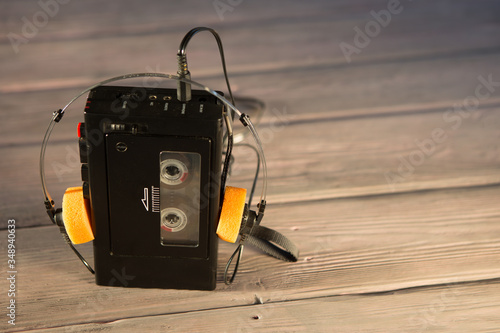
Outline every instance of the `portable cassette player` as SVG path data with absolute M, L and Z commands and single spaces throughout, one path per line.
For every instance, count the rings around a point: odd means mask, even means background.
M 218 239 L 238 244 L 225 266 L 223 281 L 227 284 L 233 283 L 245 244 L 253 245 L 269 255 L 284 261 L 297 261 L 299 251 L 295 245 L 279 232 L 261 225 L 267 203 L 267 166 L 260 138 L 248 115 L 238 110 L 235 106 L 227 75 L 222 44 L 218 35 L 212 28 L 198 27 L 189 31 L 182 41 L 177 55 L 178 75 L 158 73 L 133 73 L 107 79 L 89 87 L 76 96 L 63 108 L 54 112 L 44 137 L 40 154 L 40 173 L 46 211 L 69 246 L 94 277 L 97 284 L 107 286 L 212 290 L 216 287 Z M 45 153 L 51 133 L 70 105 L 80 97 L 88 93 L 83 122 L 78 125 L 78 143 L 80 151 L 82 185 L 68 188 L 63 197 L 61 208 L 57 208 L 48 191 L 45 179 Z M 222 94 L 191 80 L 187 65 L 186 46 L 191 37 L 201 31 L 210 31 L 217 41 L 231 103 Z M 235 116 L 254 138 L 257 166 L 252 187 L 248 195 L 246 189 L 226 186 L 233 145 L 232 121 Z M 113 82 L 136 78 L 152 78 L 174 80 L 178 83 L 176 89 L 108 85 Z M 73 245 L 93 241 L 94 269 Z M 260 173 L 262 178 L 261 193 L 256 209 L 252 210 L 252 199 Z M 195 91 L 192 86 L 201 88 Z
M 176 100 L 176 90 L 107 86 L 101 86 L 90 91 L 85 109 L 85 122 L 80 125 L 80 149 L 84 198 L 90 199 L 96 237 L 94 245 L 96 280 L 98 284 L 107 285 L 117 271 L 121 272 L 126 260 L 126 275 L 136 277 L 127 282 L 131 285 L 176 288 L 214 289 L 216 279 L 217 245 L 216 225 L 219 203 L 223 115 L 224 107 L 215 97 L 204 91 L 194 91 L 190 102 L 180 102 Z

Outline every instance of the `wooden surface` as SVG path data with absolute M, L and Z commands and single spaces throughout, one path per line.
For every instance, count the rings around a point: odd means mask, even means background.
M 37 1 L 0 1 L 0 187 L 1 297 L 0 331 L 71 332 L 128 331 L 217 332 L 500 332 L 500 4 L 495 1 L 401 1 L 400 10 L 348 63 L 339 46 L 342 42 L 354 45 L 356 31 L 375 19 L 369 12 L 387 10 L 389 1 L 175 1 L 86 1 L 61 4 L 52 16 L 15 50 L 10 41 L 11 32 L 23 37 L 23 27 L 43 10 Z M 39 147 L 52 111 L 65 105 L 78 92 L 97 81 L 125 73 L 152 71 L 175 73 L 175 53 L 184 34 L 194 26 L 210 26 L 219 32 L 224 43 L 231 82 L 237 95 L 262 99 L 268 107 L 259 126 L 269 167 L 268 209 L 263 223 L 287 235 L 302 250 L 298 263 L 280 262 L 247 247 L 236 283 L 226 287 L 222 281 L 223 266 L 235 246 L 220 242 L 217 290 L 209 291 L 149 290 L 99 287 L 63 241 L 44 213 L 38 170 Z M 59 204 L 64 188 L 79 183 L 79 166 L 72 157 L 77 150 L 75 126 L 82 117 L 83 98 L 56 128 L 47 155 L 47 178 L 49 189 Z M 193 79 L 220 90 L 225 90 L 216 46 L 210 35 L 199 34 L 189 43 L 188 54 Z M 16 220 L 16 326 L 7 325 L 7 219 Z M 249 187 L 254 166 L 253 154 L 243 147 L 237 148 L 231 185 Z M 85 256 L 92 260 L 91 245 L 79 246 Z M 227 11 L 218 16 L 214 3 L 225 3 Z M 476 107 L 473 96 L 483 96 Z

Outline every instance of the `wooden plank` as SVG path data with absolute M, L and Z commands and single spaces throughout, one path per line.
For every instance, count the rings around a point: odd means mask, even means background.
M 440 188 L 480 186 L 500 183 L 498 144 L 500 115 L 494 108 L 476 110 L 469 118 L 463 118 L 459 127 L 453 128 L 457 123 L 444 122 L 443 116 L 447 109 L 422 114 L 409 112 L 404 114 L 384 117 L 360 117 L 340 119 L 323 114 L 303 121 L 289 122 L 287 117 L 277 118 L 276 122 L 269 121 L 260 128 L 268 163 L 269 181 L 269 202 L 298 202 L 304 200 L 319 200 L 335 198 L 415 191 Z M 16 217 L 25 225 L 49 224 L 48 219 L 39 218 L 44 216 L 38 168 L 39 145 L 31 145 L 0 148 L 2 155 L 13 157 L 0 160 L 1 179 L 4 199 L 0 206 L 3 215 Z M 59 202 L 66 187 L 80 183 L 79 163 L 76 139 L 65 141 L 66 133 L 57 133 L 47 152 L 46 167 L 47 183 L 53 198 Z M 254 153 L 244 147 L 235 149 L 236 161 L 230 183 L 237 186 L 248 187 L 254 174 L 255 164 Z M 442 142 L 433 141 L 433 130 L 442 128 L 445 136 Z M 75 127 L 65 126 L 67 130 L 76 138 Z
M 279 44 L 259 44 L 253 53 L 248 51 L 248 40 L 252 35 L 241 35 L 243 27 L 235 34 L 228 34 L 229 49 L 234 48 L 234 60 L 244 62 L 229 71 L 237 75 L 252 73 L 256 83 L 244 84 L 243 88 L 262 86 L 260 90 L 250 88 L 242 91 L 263 98 L 275 95 L 279 82 L 288 81 L 293 93 L 282 95 L 278 101 L 268 100 L 271 104 L 289 105 L 288 111 L 323 110 L 360 108 L 359 100 L 367 101 L 365 106 L 388 105 L 445 99 L 463 99 L 473 91 L 478 75 L 496 74 L 496 52 L 490 53 L 491 63 L 487 59 L 484 65 L 481 55 L 489 56 L 483 52 L 470 53 L 467 48 L 478 50 L 490 45 L 496 45 L 496 34 L 489 23 L 497 6 L 465 2 L 454 5 L 454 15 L 465 15 L 472 10 L 476 13 L 473 20 L 452 21 L 445 29 L 440 29 L 443 41 L 430 45 L 417 37 L 424 33 L 422 29 L 437 30 L 433 24 L 442 26 L 442 21 L 438 19 L 444 12 L 444 7 L 438 7 L 432 2 L 419 2 L 418 7 L 409 7 L 407 20 L 395 20 L 391 31 L 407 31 L 395 41 L 391 35 L 385 43 L 386 35 L 382 34 L 371 47 L 379 47 L 392 57 L 395 51 L 401 50 L 401 39 L 410 39 L 415 42 L 414 49 L 403 49 L 414 57 L 403 61 L 402 54 L 383 62 L 379 72 L 380 59 L 371 62 L 362 61 L 353 66 L 336 57 L 331 57 L 333 50 L 321 48 L 309 35 L 324 35 L 333 13 L 337 17 L 354 15 L 356 20 L 370 19 L 369 11 L 386 3 L 382 1 L 369 4 L 360 1 L 356 6 L 356 11 L 343 3 L 336 5 L 324 1 L 319 7 L 297 3 L 283 8 L 298 10 L 307 18 L 301 27 L 291 12 L 267 6 L 273 14 L 288 17 L 286 28 L 279 29 L 272 39 L 291 40 L 304 47 L 298 48 L 291 44 L 293 52 Z M 3 53 L 7 57 L 1 68 L 5 82 L 2 86 L 3 92 L 38 90 L 73 87 L 76 91 L 103 78 L 127 71 L 143 71 L 160 67 L 163 71 L 175 72 L 175 64 L 165 68 L 156 58 L 150 58 L 155 52 L 143 52 L 151 42 L 140 33 L 133 35 L 133 28 L 125 31 L 125 36 L 132 34 L 131 39 L 123 38 L 118 33 L 109 35 L 111 40 L 106 39 L 88 40 L 88 37 L 51 45 L 49 37 L 42 37 L 63 30 L 73 39 L 72 33 L 86 29 L 96 29 L 92 24 L 76 24 L 68 29 L 61 29 L 73 20 L 87 22 L 88 13 L 94 6 L 66 5 L 69 17 L 65 16 L 64 10 L 37 36 L 44 41 L 39 43 L 34 40 L 26 45 L 27 51 L 14 55 L 7 42 L 3 47 Z M 33 111 L 41 105 L 47 105 L 46 111 L 58 108 L 68 100 L 67 95 L 56 92 L 56 96 L 44 93 L 31 96 L 23 95 L 23 104 L 19 105 L 19 95 L 5 96 L 7 101 L 1 108 L 16 109 L 11 114 L 26 116 L 36 124 L 46 123 L 46 114 L 42 112 L 43 118 L 33 118 Z M 221 74 L 217 52 L 202 52 L 211 41 L 207 39 L 199 39 L 200 45 L 193 45 L 193 64 L 203 64 L 191 70 L 200 78 Z M 17 17 L 37 7 L 34 1 L 9 6 L 5 12 Z M 438 56 L 440 51 L 432 48 L 449 43 L 456 43 L 467 49 L 462 53 L 452 48 L 443 59 Z M 108 64 L 87 58 L 90 54 L 101 59 L 103 50 L 110 44 L 117 45 L 116 53 L 107 55 L 112 61 Z M 0 128 L 0 133 L 5 134 L 8 141 L 18 139 L 9 130 L 14 119 L 6 112 L 0 124 L 9 124 L 4 128 Z M 271 61 L 264 58 L 274 52 L 261 52 L 258 48 L 266 50 L 278 48 L 290 56 Z M 433 56 L 417 53 L 426 47 L 433 51 L 436 59 L 442 59 L 432 66 L 424 62 L 420 67 L 418 62 Z M 302 78 L 306 72 L 309 78 L 311 69 L 319 77 L 329 73 L 315 85 L 305 84 Z M 267 77 L 262 75 L 271 71 L 288 72 L 292 69 L 301 69 L 292 77 Z M 142 23 L 147 22 L 165 22 L 163 15 L 151 14 L 136 18 Z M 262 5 L 257 3 L 254 7 L 243 6 L 234 14 L 241 19 L 246 11 L 259 12 Z M 439 72 L 439 77 L 448 79 L 442 82 L 421 73 L 436 73 L 435 67 L 442 69 L 444 65 L 450 67 L 445 73 Z M 96 15 L 96 26 L 117 24 L 115 20 Z M 269 24 L 284 24 L 269 18 L 267 25 L 257 30 L 259 36 L 268 36 Z M 168 45 L 174 55 L 179 37 L 169 34 Z M 419 20 L 423 11 L 428 16 L 429 23 L 423 26 L 417 25 L 411 20 Z M 297 52 L 302 50 L 317 50 L 329 56 L 314 55 L 309 57 Z M 468 58 L 461 64 L 450 62 L 450 58 L 464 57 Z M 410 77 L 409 85 L 402 85 L 401 75 Z M 128 58 L 117 61 L 115 54 L 127 54 Z M 408 61 L 417 62 L 416 68 L 408 70 Z M 104 72 L 108 74 L 86 76 L 88 72 Z M 406 24 L 418 30 L 402 29 L 401 24 Z M 175 15 L 182 8 L 174 7 L 169 10 Z M 338 46 L 336 42 L 327 43 L 320 41 L 328 47 Z M 370 92 L 375 85 L 380 85 L 380 91 Z M 85 67 L 73 66 L 74 62 L 85 63 Z M 338 30 L 352 34 L 351 28 Z M 130 58 L 134 58 L 134 67 L 129 66 Z M 289 59 L 295 54 L 300 54 L 299 59 Z M 250 15 L 259 21 L 262 15 Z M 16 20 L 10 20 L 11 27 L 15 27 Z M 181 15 L 178 20 L 168 23 L 174 25 L 179 23 Z M 319 99 L 320 103 L 311 104 L 311 100 Z M 137 50 L 138 54 L 131 52 L 131 45 L 136 45 L 132 50 Z M 381 73 L 397 73 L 389 77 Z M 127 5 L 115 10 L 127 10 Z M 31 123 L 25 128 L 31 133 Z M 42 127 L 33 133 L 43 133 Z M 53 50 L 57 57 L 46 50 Z M 416 91 L 413 97 L 407 93 Z M 301 97 L 296 100 L 289 95 Z M 375 60 L 378 55 L 369 55 Z M 430 86 L 434 81 L 439 86 Z M 424 92 L 420 87 L 429 87 Z M 379 78 L 385 78 L 386 82 L 381 82 Z M 387 99 L 388 91 L 393 95 Z M 30 68 L 29 72 L 19 69 Z M 320 20 L 310 18 L 321 16 Z M 357 22 L 348 21 L 351 26 Z M 480 31 L 482 38 L 476 38 Z M 367 72 L 366 65 L 372 67 Z M 323 86 L 326 81 L 331 86 Z M 395 61 L 392 66 L 384 67 Z M 86 58 L 77 58 L 80 54 Z M 303 86 L 305 90 L 297 92 Z M 442 87 L 454 87 L 447 90 Z M 38 70 L 45 74 L 33 72 Z
M 426 112 L 430 109 L 434 111 L 438 108 L 443 113 L 457 104 L 462 104 L 470 96 L 474 97 L 476 89 L 481 84 L 480 77 L 488 81 L 489 75 L 496 86 L 490 87 L 492 93 L 481 87 L 480 93 L 490 95 L 480 101 L 480 107 L 497 106 L 500 98 L 500 90 L 497 86 L 500 81 L 500 71 L 497 65 L 498 55 L 490 55 L 451 61 L 447 59 L 420 61 L 402 65 L 398 63 L 391 64 L 342 68 L 327 67 L 313 70 L 297 68 L 292 68 L 273 73 L 257 73 L 236 77 L 231 81 L 236 85 L 235 93 L 239 95 L 250 96 L 263 100 L 268 106 L 268 117 L 273 117 L 273 112 L 295 116 L 308 115 L 314 117 L 316 113 L 333 116 L 377 116 L 395 113 L 411 108 L 415 112 Z M 4 96 L 0 101 L 0 107 L 11 112 L 0 113 L 0 132 L 3 139 L 2 145 L 25 143 L 38 143 L 42 138 L 52 112 L 66 105 L 72 97 L 87 87 L 82 87 L 65 90 L 52 90 L 43 92 L 12 93 Z M 69 109 L 61 125 L 56 128 L 60 138 L 74 138 L 74 128 L 78 120 L 81 120 L 85 97 Z M 224 87 L 222 78 L 209 78 L 201 82 L 212 87 Z M 137 85 L 144 86 L 144 80 L 137 80 Z M 88 85 L 96 83 L 98 79 L 88 81 Z M 465 69 L 456 71 L 457 65 Z M 173 82 L 169 82 L 169 87 L 174 86 Z
M 138 331 L 201 332 L 357 332 L 485 332 L 496 332 L 500 324 L 498 313 L 500 309 L 500 298 L 497 291 L 499 287 L 498 281 L 489 283 L 451 285 L 398 291 L 374 295 L 349 295 L 281 302 L 269 302 L 263 298 L 263 304 L 225 308 L 221 308 L 175 314 L 127 318 L 108 322 L 66 326 L 51 329 L 50 332 L 92 332 L 102 330 L 109 332 Z
M 500 71 L 498 67 L 500 3 L 491 0 L 442 2 L 427 0 L 401 3 L 404 9 L 348 62 L 339 48 L 341 42 L 353 43 L 355 31 L 374 18 L 371 12 L 387 8 L 388 0 L 294 1 L 243 1 L 219 18 L 212 1 L 201 3 L 190 0 L 176 3 L 152 1 L 148 5 L 130 0 L 103 3 L 93 0 L 62 5 L 59 12 L 15 54 L 6 34 L 21 31 L 24 16 L 29 19 L 41 9 L 38 0 L 0 2 L 0 142 L 1 230 L 9 218 L 17 219 L 17 325 L 12 331 L 26 330 L 66 332 L 95 331 L 288 331 L 403 332 L 437 331 L 498 332 L 500 262 L 500 168 L 499 140 Z M 269 204 L 263 223 L 288 235 L 299 247 L 302 254 L 298 263 L 278 262 L 247 246 L 237 279 L 231 287 L 222 284 L 222 270 L 235 245 L 223 243 L 220 248 L 218 286 L 214 292 L 99 287 L 64 242 L 43 211 L 38 172 L 38 150 L 51 111 L 64 105 L 73 94 L 98 80 L 126 72 L 151 71 L 175 72 L 174 56 L 181 38 L 194 24 L 214 27 L 223 37 L 231 80 L 236 94 L 259 97 L 270 107 L 259 128 L 264 142 L 269 169 Z M 64 188 L 79 182 L 78 162 L 73 161 L 75 125 L 81 118 L 82 100 L 57 128 L 48 155 L 48 187 L 59 203 Z M 212 87 L 223 87 L 220 64 L 213 39 L 199 36 L 188 46 L 192 77 Z M 249 187 L 255 162 L 252 152 L 238 147 L 230 184 Z M 480 101 L 479 111 L 448 113 L 477 93 L 481 78 L 494 82 L 478 91 L 491 93 Z M 57 176 L 53 162 L 59 162 L 70 171 Z M 89 260 L 93 258 L 90 244 L 78 246 Z M 1 278 L 0 289 L 7 290 L 7 279 Z M 2 320 L 0 330 L 13 329 Z M 1 250 L 6 252 L 6 242 L 0 241 Z M 6 240 L 6 230 L 1 231 L 0 238 Z
M 114 15 L 97 14 L 94 9 L 104 6 L 100 3 L 82 5 L 74 3 L 63 6 L 56 16 L 26 44 L 21 45 L 19 53 L 14 53 L 6 35 L 10 32 L 21 33 L 23 16 L 28 17 L 40 10 L 35 1 L 24 1 L 1 12 L 10 19 L 2 36 L 2 53 L 7 59 L 0 68 L 5 75 L 0 80 L 2 87 L 22 83 L 32 85 L 37 82 L 74 78 L 100 73 L 104 77 L 127 71 L 142 71 L 148 66 L 161 65 L 164 71 L 175 72 L 175 65 L 159 54 L 174 56 L 183 34 L 193 26 L 193 18 L 197 17 L 197 25 L 209 25 L 220 31 L 224 38 L 231 72 L 252 71 L 280 67 L 288 63 L 287 67 L 315 65 L 330 61 L 343 65 L 348 65 L 339 47 L 340 42 L 354 44 L 355 27 L 363 28 L 366 23 L 374 20 L 370 12 L 387 9 L 387 1 L 328 2 L 324 1 L 308 4 L 299 1 L 270 5 L 262 0 L 238 6 L 221 22 L 212 3 L 191 5 L 155 2 L 153 6 L 136 11 L 134 1 L 127 1 L 117 8 L 113 8 Z M 499 10 L 497 3 L 455 1 L 452 12 L 456 19 L 450 19 L 448 8 L 432 1 L 421 1 L 409 5 L 398 15 L 394 15 L 388 25 L 360 53 L 353 56 L 353 63 L 385 59 L 391 61 L 403 57 L 430 56 L 443 53 L 457 56 L 464 52 L 483 53 L 498 47 L 498 26 L 491 24 Z M 190 48 L 194 73 L 220 73 L 217 53 L 205 50 L 216 50 L 211 38 L 198 38 Z M 134 18 L 125 24 L 118 17 L 134 10 Z M 183 13 L 185 6 L 198 8 L 191 14 Z M 24 65 L 33 70 L 29 72 L 18 70 Z M 421 14 L 426 16 L 426 24 L 421 24 Z M 104 61 L 103 50 L 108 51 Z M 432 39 L 427 38 L 428 34 L 434 34 Z
M 91 276 L 61 239 L 56 227 L 43 227 L 18 229 L 17 254 L 19 278 L 19 322 L 27 329 L 95 322 L 105 322 L 139 316 L 152 316 L 255 304 L 255 293 L 263 299 L 278 302 L 345 294 L 374 293 L 421 286 L 500 278 L 500 269 L 497 264 L 500 259 L 500 209 L 498 205 L 499 187 L 486 187 L 476 189 L 436 191 L 351 199 L 327 200 L 297 204 L 269 205 L 263 223 L 285 234 L 297 244 L 302 253 L 298 263 L 279 262 L 247 247 L 236 282 L 230 288 L 221 283 L 224 264 L 234 248 L 233 244 L 221 243 L 218 268 L 219 272 L 217 291 L 213 292 L 111 288 L 95 286 Z M 84 255 L 91 261 L 91 248 L 86 245 L 80 247 Z M 0 231 L 0 238 L 5 240 L 6 232 Z M 2 281 L 0 287 L 4 288 L 7 281 Z

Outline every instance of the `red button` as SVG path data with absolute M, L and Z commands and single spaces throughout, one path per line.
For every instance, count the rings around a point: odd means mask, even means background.
M 78 131 L 78 137 L 80 138 L 86 136 L 84 135 L 86 134 L 81 132 L 85 130 L 84 123 L 80 122 L 78 125 L 77 129 Z

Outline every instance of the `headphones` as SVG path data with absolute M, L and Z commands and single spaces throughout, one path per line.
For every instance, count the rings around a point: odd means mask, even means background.
M 227 242 L 234 243 L 240 238 L 237 248 L 228 260 L 225 268 L 224 279 L 226 284 L 232 283 L 235 277 L 245 244 L 251 244 L 277 259 L 288 261 L 298 261 L 298 248 L 282 234 L 274 230 L 260 225 L 263 218 L 266 205 L 267 177 L 267 166 L 260 138 L 248 115 L 241 112 L 235 107 L 227 76 L 222 48 L 218 35 L 212 29 L 203 27 L 192 29 L 184 38 L 178 53 L 179 69 L 177 75 L 158 73 L 137 73 L 122 75 L 105 80 L 89 87 L 77 95 L 66 105 L 53 113 L 42 143 L 40 155 L 40 173 L 46 211 L 52 222 L 58 226 L 64 239 L 90 272 L 95 274 L 94 270 L 73 245 L 90 242 L 95 239 L 92 218 L 92 205 L 85 194 L 89 190 L 84 186 L 68 188 L 63 195 L 61 208 L 56 208 L 55 204 L 47 190 L 44 167 L 46 149 L 51 134 L 56 124 L 60 122 L 67 108 L 80 97 L 98 87 L 117 81 L 135 78 L 159 78 L 177 81 L 178 101 L 188 101 L 191 97 L 191 86 L 195 86 L 215 96 L 225 107 L 223 117 L 227 129 L 223 139 L 227 142 L 223 169 L 220 182 L 221 188 L 219 196 L 220 201 L 219 218 L 215 232 L 219 238 Z M 217 38 L 225 76 L 232 103 L 227 100 L 222 94 L 190 79 L 186 58 L 185 48 L 190 38 L 199 31 L 209 31 Z M 246 201 L 247 189 L 229 186 L 225 186 L 227 174 L 229 173 L 233 143 L 232 119 L 236 116 L 253 137 L 258 160 L 257 170 L 248 202 Z M 182 180 L 184 168 L 181 161 L 165 167 L 167 180 L 173 182 Z M 182 214 L 178 214 L 174 217 L 162 211 L 162 221 L 166 221 L 164 228 L 182 228 Z M 262 167 L 262 190 L 256 211 L 251 209 L 251 201 L 260 169 Z M 78 125 L 78 136 L 81 142 L 87 135 L 84 122 Z M 234 258 L 237 258 L 233 272 L 229 276 L 229 268 Z

